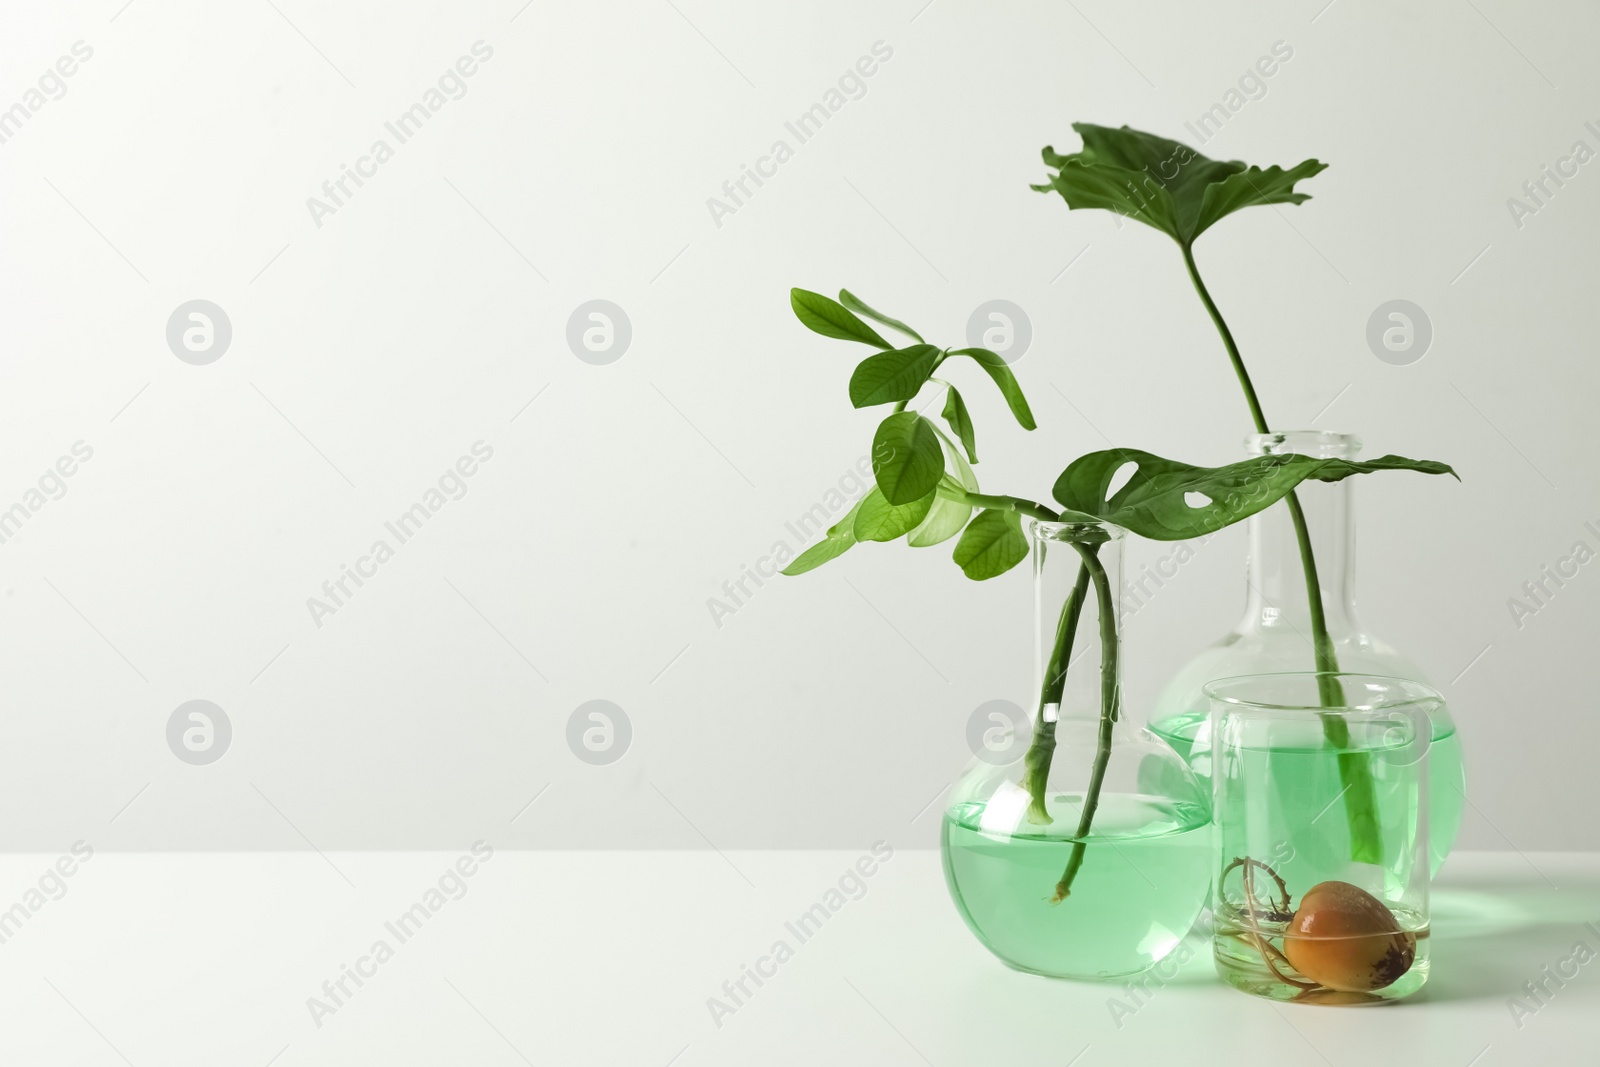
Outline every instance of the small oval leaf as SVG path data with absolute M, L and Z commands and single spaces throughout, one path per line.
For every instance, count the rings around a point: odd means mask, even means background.
M 978 492 L 979 484 L 971 468 L 961 453 L 960 446 L 941 433 L 941 444 L 944 450 L 947 473 L 941 479 L 934 502 L 923 522 L 907 536 L 907 543 L 913 547 L 928 547 L 941 543 L 959 534 L 972 516 L 973 507 L 962 500 L 961 494 L 965 492 Z
M 780 572 L 786 576 L 797 576 L 813 570 L 845 553 L 856 543 L 853 539 L 848 540 L 829 537 L 805 550 Z
M 934 489 L 943 473 L 943 453 L 935 426 L 919 414 L 907 411 L 891 415 L 881 423 L 874 437 L 872 460 L 876 483 L 889 504 L 908 504 L 926 495 Z
M 864 498 L 856 503 L 845 516 L 827 530 L 825 538 L 803 552 L 780 572 L 787 576 L 794 576 L 808 572 L 845 553 L 857 542 L 854 532 L 855 521 L 864 504 Z
M 854 524 L 854 536 L 859 541 L 885 542 L 894 540 L 917 527 L 928 514 L 936 499 L 936 494 L 932 492 L 908 504 L 897 506 L 889 504 L 879 489 L 874 487 L 862 502 Z
M 862 361 L 853 372 L 849 385 L 849 394 L 853 406 L 858 408 L 913 399 L 933 372 L 940 359 L 940 350 L 931 345 L 916 345 L 903 349 L 880 352 Z
M 994 381 L 1000 390 L 1018 423 L 1028 430 L 1036 429 L 1036 424 L 1026 399 L 1017 380 L 1003 358 L 991 350 L 980 348 L 951 349 L 950 355 L 963 355 L 974 359 Z
M 961 532 L 971 515 L 973 509 L 970 505 L 937 494 L 926 517 L 920 525 L 908 534 L 907 543 L 913 547 L 930 547 L 943 542 Z
M 979 462 L 975 452 L 975 431 L 970 415 L 964 401 L 956 388 L 952 386 L 948 388 L 945 406 L 941 414 L 951 429 L 960 439 L 967 456 L 972 463 Z
M 920 343 L 924 341 L 921 335 L 901 321 L 877 311 L 846 290 L 841 290 L 839 296 L 840 303 L 849 309 L 903 333 Z
M 953 558 L 969 579 L 985 580 L 1006 572 L 1027 557 L 1029 549 L 1027 540 L 1021 529 L 1020 517 L 1016 512 L 985 509 L 978 514 L 967 527 L 955 549 Z
M 837 302 L 821 294 L 794 287 L 791 291 L 791 307 L 800 322 L 814 332 L 828 337 L 856 341 L 884 349 L 892 348 L 875 330 Z

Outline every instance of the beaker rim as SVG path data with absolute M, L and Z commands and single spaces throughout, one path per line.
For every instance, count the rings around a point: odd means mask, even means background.
M 1098 543 L 1123 541 L 1127 533 L 1126 529 L 1118 525 L 1104 520 L 1085 518 L 1056 521 L 1037 519 L 1032 522 L 1032 535 L 1034 540 L 1067 543 L 1094 542 Z
M 1210 702 L 1244 710 L 1258 710 L 1276 713 L 1333 714 L 1370 714 L 1423 703 L 1444 704 L 1444 697 L 1430 686 L 1412 679 L 1370 673 L 1305 671 L 1301 672 L 1273 672 L 1225 677 L 1206 683 L 1202 690 Z M 1332 707 L 1307 699 L 1284 699 L 1272 692 L 1285 693 L 1305 682 L 1307 692 L 1321 694 L 1318 679 L 1336 679 L 1345 695 L 1345 702 Z M 1352 701 L 1352 688 L 1371 698 Z
M 1359 437 L 1351 433 L 1306 429 L 1251 434 L 1244 439 L 1245 450 L 1251 455 L 1296 454 L 1325 458 L 1354 458 L 1363 446 Z

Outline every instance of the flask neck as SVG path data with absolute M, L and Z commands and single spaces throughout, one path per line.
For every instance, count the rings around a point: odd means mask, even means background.
M 1248 519 L 1247 605 L 1243 627 L 1248 630 L 1296 630 L 1310 638 L 1311 604 L 1305 550 L 1308 546 L 1327 629 L 1333 635 L 1359 630 L 1355 604 L 1353 479 L 1331 483 L 1307 480 L 1294 493 L 1305 519 L 1304 544 L 1287 502 L 1276 504 Z M 1361 443 L 1352 435 L 1312 432 L 1255 435 L 1245 442 L 1251 455 L 1295 453 L 1322 458 L 1355 459 Z

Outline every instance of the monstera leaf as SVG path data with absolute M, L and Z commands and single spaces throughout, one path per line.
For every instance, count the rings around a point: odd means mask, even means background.
M 1456 474 L 1450 466 L 1436 461 L 1416 460 L 1391 455 L 1364 462 L 1291 454 L 1263 456 L 1216 468 L 1197 467 L 1134 449 L 1113 449 L 1087 454 L 1070 464 L 1054 484 L 1053 497 L 1068 511 L 1063 520 L 1076 517 L 1075 513 L 1108 521 L 1152 540 L 1176 541 L 1214 532 L 1270 507 L 1307 479 L 1331 482 L 1358 474 L 1387 470 L 1409 470 L 1429 474 Z M 1109 488 L 1119 472 L 1130 463 L 1137 465 L 1133 475 L 1113 494 Z
M 1277 165 L 1264 169 L 1235 161 L 1223 162 L 1207 158 L 1182 143 L 1126 127 L 1114 128 L 1076 122 L 1072 127 L 1084 139 L 1081 151 L 1064 155 L 1047 146 L 1042 153 L 1045 165 L 1058 171 L 1044 184 L 1031 186 L 1038 192 L 1059 191 L 1071 209 L 1102 209 L 1115 211 L 1160 230 L 1186 247 L 1219 219 L 1245 207 L 1281 203 L 1300 204 L 1311 197 L 1293 190 L 1296 183 L 1322 171 L 1327 165 L 1311 158 L 1286 171 Z

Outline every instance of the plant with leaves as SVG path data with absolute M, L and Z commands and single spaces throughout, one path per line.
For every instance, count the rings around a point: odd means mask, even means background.
M 1064 155 L 1047 146 L 1042 153 L 1046 167 L 1056 170 L 1047 183 L 1030 186 L 1038 192 L 1059 192 L 1070 209 L 1105 209 L 1129 217 L 1169 235 L 1180 249 L 1190 280 L 1222 340 L 1245 399 L 1257 434 L 1270 433 L 1269 425 L 1233 335 L 1201 277 L 1192 251 L 1195 240 L 1221 219 L 1244 208 L 1258 205 L 1301 204 L 1311 196 L 1295 191 L 1296 184 L 1325 170 L 1327 165 L 1311 158 L 1287 170 L 1276 165 L 1266 168 L 1209 159 L 1182 143 L 1128 128 L 1073 123 L 1084 144 L 1080 152 Z M 1367 763 L 1360 753 L 1348 752 L 1348 729 L 1342 718 L 1323 716 L 1324 737 L 1337 751 L 1354 861 L 1383 863 L 1384 847 L 1377 815 L 1376 789 Z M 1304 511 L 1292 490 L 1283 497 L 1292 519 L 1308 596 L 1314 660 L 1322 706 L 1333 709 L 1344 704 L 1336 651 L 1328 631 L 1316 563 Z
M 1177 540 L 1210 534 L 1273 505 L 1305 480 L 1337 481 L 1356 474 L 1403 469 L 1432 474 L 1453 473 L 1445 464 L 1388 456 L 1366 463 L 1292 455 L 1265 456 L 1217 468 L 1197 467 L 1130 448 L 1088 453 L 1068 465 L 1053 485 L 1054 508 L 1026 497 L 982 493 L 971 466 L 977 463 L 975 431 L 967 407 L 955 385 L 934 374 L 953 357 L 972 360 L 994 381 L 1019 424 L 1030 431 L 1036 426 L 1024 394 L 1008 365 L 994 352 L 979 348 L 945 349 L 929 344 L 911 327 L 872 308 L 845 290 L 835 299 L 794 288 L 790 303 L 798 319 L 813 332 L 877 349 L 858 364 L 850 378 L 849 395 L 854 408 L 893 405 L 875 433 L 872 457 L 875 485 L 820 541 L 797 557 L 783 573 L 804 574 L 841 555 L 860 542 L 904 539 L 914 547 L 929 547 L 959 535 L 952 558 L 969 579 L 986 580 L 1007 572 L 1028 556 L 1029 542 L 1020 525 L 1024 516 L 1043 522 L 1110 523 L 1155 540 Z M 1055 727 L 1082 607 L 1092 587 L 1098 607 L 1102 661 L 1099 740 L 1073 846 L 1053 899 L 1064 900 L 1081 865 L 1111 751 L 1112 729 L 1120 714 L 1114 593 L 1092 537 L 1073 545 L 1081 558 L 1080 571 L 1062 610 L 1042 681 L 1032 745 L 1024 758 L 1023 784 L 1030 796 L 1029 818 L 1039 824 L 1053 821 L 1045 808 L 1045 789 L 1054 752 Z M 945 391 L 942 417 L 950 432 L 908 406 L 930 385 Z M 865 318 L 905 335 L 913 343 L 895 348 Z M 1129 464 L 1135 469 L 1115 491 L 1110 488 Z M 1200 507 L 1187 502 L 1194 493 L 1206 498 Z

